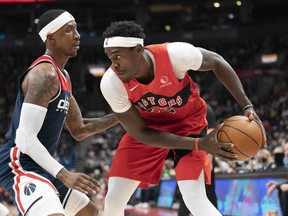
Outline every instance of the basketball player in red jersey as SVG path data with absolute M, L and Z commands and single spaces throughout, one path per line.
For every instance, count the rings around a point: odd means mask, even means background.
M 174 152 L 174 163 L 177 181 L 185 203 L 190 211 L 195 216 L 214 216 L 221 215 L 206 197 L 205 190 L 205 180 L 209 182 L 211 171 L 209 167 L 210 163 L 207 158 L 207 153 L 229 160 L 236 160 L 238 156 L 231 153 L 232 143 L 220 143 L 214 138 L 220 126 L 207 135 L 206 106 L 205 102 L 200 96 L 197 88 L 187 72 L 188 70 L 213 71 L 218 78 L 244 109 L 246 115 L 256 119 L 262 125 L 236 74 L 229 64 L 218 54 L 201 48 L 197 48 L 190 44 L 180 42 L 157 44 L 144 47 L 144 34 L 141 26 L 132 21 L 125 21 L 121 22 L 113 22 L 103 34 L 104 38 L 104 51 L 112 63 L 101 80 L 101 91 L 127 132 L 121 140 L 114 158 L 109 175 L 108 191 L 105 199 L 104 216 L 123 216 L 126 204 L 137 187 L 145 188 L 150 184 L 158 184 L 162 171 L 164 160 L 171 148 Z
M 52 157 L 58 147 L 60 137 L 64 123 L 74 138 L 79 140 L 113 126 L 119 122 L 113 113 L 100 118 L 90 119 L 83 119 L 77 103 L 72 93 L 71 83 L 69 75 L 65 68 L 68 59 L 77 55 L 80 43 L 80 37 L 74 17 L 69 12 L 62 10 L 49 10 L 40 17 L 37 28 L 40 36 L 46 46 L 46 53 L 35 60 L 32 64 L 19 78 L 19 88 L 10 128 L 6 135 L 7 141 L 0 149 L 0 183 L 3 188 L 12 195 L 20 215 L 39 216 L 97 216 L 97 206 L 87 197 L 88 193 L 95 194 L 99 189 L 99 181 L 83 173 L 71 173 Z

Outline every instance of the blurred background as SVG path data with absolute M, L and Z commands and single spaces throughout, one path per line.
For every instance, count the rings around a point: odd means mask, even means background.
M 111 109 L 104 99 L 99 88 L 101 77 L 110 64 L 103 51 L 103 41 L 102 34 L 112 21 L 127 20 L 134 20 L 143 26 L 146 34 L 145 44 L 179 41 L 189 42 L 198 47 L 202 47 L 219 53 L 230 63 L 240 77 L 245 89 L 265 127 L 268 140 L 268 151 L 261 152 L 249 161 L 241 162 L 227 162 L 216 158 L 215 165 L 218 206 L 224 215 L 245 215 L 249 207 L 254 206 L 251 215 L 265 215 L 265 212 L 275 209 L 281 214 L 276 190 L 272 200 L 267 201 L 265 184 L 270 180 L 281 181 L 287 180 L 288 173 L 285 168 L 285 156 L 288 162 L 288 71 L 287 57 L 288 43 L 288 0 L 221 0 L 217 1 L 205 0 L 66 0 L 59 1 L 52 0 L 0 0 L 0 145 L 5 142 L 5 134 L 8 129 L 17 91 L 17 78 L 36 58 L 44 53 L 45 47 L 36 31 L 36 26 L 40 15 L 48 9 L 67 9 L 75 18 L 78 24 L 78 30 L 81 35 L 81 45 L 77 57 L 69 60 L 66 68 L 72 78 L 73 92 L 85 117 L 92 117 L 110 113 Z M 87 173 L 101 180 L 103 191 L 94 197 L 90 197 L 102 207 L 106 190 L 107 174 L 118 142 L 124 131 L 121 126 L 116 126 L 111 129 L 79 142 L 72 139 L 65 129 L 63 133 L 59 150 L 55 157 L 69 169 Z M 171 189 L 168 201 L 163 203 L 161 199 L 161 187 L 156 187 L 151 190 L 146 201 L 147 205 L 141 205 L 141 191 L 137 191 L 129 203 L 131 208 L 127 208 L 127 215 L 153 215 L 145 209 L 156 207 L 164 209 L 162 215 L 176 215 L 179 199 L 179 192 L 175 183 L 172 160 L 167 159 L 163 173 L 163 182 L 162 187 Z M 243 114 L 241 108 L 217 80 L 212 72 L 202 73 L 189 71 L 190 76 L 200 85 L 202 96 L 214 109 L 217 125 L 230 116 Z M 4 203 L 11 204 L 11 198 L 3 191 L 0 196 Z M 244 192 L 247 188 L 255 195 L 245 200 Z M 234 191 L 234 194 L 225 193 L 223 186 L 227 186 L 227 191 Z M 240 205 L 244 206 L 241 211 Z M 285 155 L 285 144 L 287 148 Z

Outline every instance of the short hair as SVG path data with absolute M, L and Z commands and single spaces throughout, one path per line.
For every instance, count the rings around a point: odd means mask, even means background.
M 117 22 L 112 22 L 110 26 L 106 28 L 105 33 L 104 31 L 103 36 L 104 38 L 108 38 L 117 36 L 128 37 L 133 37 L 145 39 L 144 28 L 143 30 L 142 26 L 133 21 L 115 21 Z
M 63 13 L 67 11 L 60 9 L 53 9 L 48 11 L 47 11 L 43 14 L 40 16 L 37 26 L 37 31 L 38 33 L 49 23 L 55 19 Z

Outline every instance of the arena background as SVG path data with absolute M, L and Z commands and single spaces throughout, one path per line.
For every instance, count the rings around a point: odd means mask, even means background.
M 276 210 L 280 216 L 279 202 L 276 190 L 270 201 L 266 195 L 266 182 L 271 180 L 282 181 L 287 180 L 287 170 L 276 163 L 273 151 L 278 146 L 284 146 L 288 141 L 288 69 L 287 65 L 288 27 L 288 0 L 220 0 L 216 2 L 208 0 L 96 0 L 31 1 L 0 0 L 0 146 L 5 140 L 5 134 L 8 129 L 17 91 L 17 78 L 31 63 L 36 57 L 44 53 L 45 48 L 36 32 L 36 24 L 40 14 L 49 9 L 61 8 L 70 11 L 76 19 L 81 37 L 81 44 L 78 56 L 70 60 L 67 67 L 72 79 L 74 96 L 78 101 L 84 116 L 95 116 L 111 112 L 99 89 L 99 84 L 103 73 L 109 65 L 102 48 L 103 39 L 102 34 L 110 22 L 118 20 L 135 20 L 144 27 L 146 36 L 145 44 L 179 41 L 184 41 L 217 52 L 223 56 L 235 69 L 265 126 L 268 140 L 268 148 L 272 162 L 267 165 L 258 156 L 244 163 L 228 163 L 217 159 L 216 168 L 218 206 L 224 215 L 242 216 L 249 212 L 249 216 L 264 215 L 268 212 Z M 78 143 L 64 129 L 57 157 L 67 168 L 85 172 L 101 180 L 104 189 L 96 196 L 91 198 L 102 207 L 105 194 L 106 176 L 119 139 L 124 131 L 120 125 L 109 130 Z M 175 185 L 171 161 L 167 160 L 163 174 L 163 183 L 149 192 L 149 208 L 140 205 L 140 190 L 129 201 L 130 208 L 127 207 L 127 215 L 152 215 L 176 216 L 179 199 L 179 193 Z M 241 108 L 215 78 L 212 72 L 203 74 L 191 71 L 191 76 L 200 85 L 202 97 L 212 106 L 215 112 L 217 123 L 232 115 L 242 114 Z M 10 196 L 1 191 L 1 200 L 15 213 Z M 165 188 L 170 194 L 161 194 L 161 187 Z

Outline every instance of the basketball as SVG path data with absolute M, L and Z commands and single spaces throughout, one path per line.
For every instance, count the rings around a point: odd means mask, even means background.
M 238 155 L 238 159 L 243 161 L 248 160 L 257 154 L 262 145 L 263 141 L 263 135 L 260 127 L 256 121 L 250 121 L 248 117 L 238 115 L 240 116 L 233 116 L 229 118 L 224 121 L 224 125 L 218 130 L 217 138 L 219 142 L 228 142 L 234 144 L 232 151 Z

